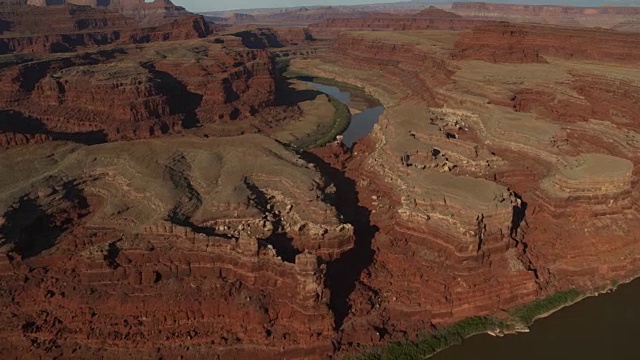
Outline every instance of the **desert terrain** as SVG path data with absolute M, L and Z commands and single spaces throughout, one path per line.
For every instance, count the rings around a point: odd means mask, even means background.
M 537 317 L 585 296 L 596 294 L 640 276 L 638 157 L 640 145 L 640 33 L 618 28 L 636 8 L 599 18 L 600 23 L 576 23 L 575 11 L 563 11 L 533 24 L 526 16 L 554 11 L 453 4 L 452 9 L 324 8 L 245 14 L 193 14 L 169 1 L 9 1 L 0 2 L 0 319 L 0 352 L 10 359 L 91 358 L 183 359 L 379 359 L 399 354 L 421 358 L 479 331 L 507 332 L 524 329 Z M 346 125 L 372 99 L 385 108 L 373 130 L 350 148 L 339 141 Z M 312 87 L 310 81 L 336 86 L 361 96 L 346 105 Z

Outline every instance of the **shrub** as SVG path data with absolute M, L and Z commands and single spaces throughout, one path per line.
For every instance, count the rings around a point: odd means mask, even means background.
M 488 317 L 471 317 L 454 324 L 449 327 L 440 330 L 434 333 L 425 333 L 417 338 L 415 341 L 406 341 L 391 343 L 381 348 L 375 348 L 367 350 L 363 353 L 346 357 L 346 359 L 355 360 L 412 360 L 423 359 L 443 349 L 453 345 L 461 343 L 467 337 L 490 330 L 505 330 L 509 328 L 507 324 L 494 318 Z
M 522 324 L 527 325 L 532 324 L 535 318 L 548 312 L 559 308 L 563 306 L 576 301 L 581 295 L 581 293 L 574 289 L 558 292 L 543 299 L 540 299 L 509 311 L 510 315 L 519 320 Z

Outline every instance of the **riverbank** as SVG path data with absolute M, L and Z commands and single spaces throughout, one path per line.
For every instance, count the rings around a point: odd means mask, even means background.
M 311 82 L 328 86 L 333 86 L 350 93 L 351 97 L 349 106 L 354 109 L 360 112 L 367 108 L 382 106 L 382 102 L 372 95 L 367 92 L 364 88 L 357 85 L 337 80 L 337 79 L 320 76 L 309 72 L 303 72 L 291 69 L 289 65 L 290 59 L 278 59 L 277 62 L 276 68 L 280 75 L 287 79 L 295 79 L 307 82 Z
M 394 342 L 381 347 L 375 347 L 364 349 L 359 354 L 345 356 L 344 360 L 371 360 L 394 359 L 423 359 L 431 357 L 448 348 L 461 343 L 465 340 L 476 335 L 485 334 L 499 336 L 529 331 L 529 327 L 537 320 L 547 317 L 564 308 L 572 305 L 588 297 L 596 296 L 601 293 L 581 293 L 574 289 L 558 292 L 549 296 L 507 311 L 510 317 L 505 319 L 488 316 L 484 317 L 471 317 L 432 333 L 425 333 L 413 341 Z
M 640 280 L 635 280 L 616 288 L 618 282 L 614 281 L 609 285 L 581 295 L 573 301 L 536 317 L 528 333 L 511 336 L 493 336 L 479 335 L 466 340 L 461 344 L 454 346 L 433 356 L 433 360 L 460 360 L 468 358 L 468 354 L 472 354 L 476 358 L 498 360 L 510 360 L 516 352 L 520 354 L 519 359 L 525 360 L 578 358 L 586 360 L 597 360 L 605 358 L 626 359 L 640 359 L 640 349 L 636 347 L 637 340 L 635 335 L 638 321 L 640 321 L 640 309 L 636 306 L 640 297 Z M 524 354 L 520 349 L 528 349 Z
M 351 121 L 351 113 L 348 106 L 345 105 L 335 98 L 328 95 L 330 104 L 334 107 L 334 114 L 331 122 L 329 126 L 320 127 L 306 137 L 292 142 L 291 145 L 298 149 L 305 150 L 323 146 L 333 141 L 348 128 Z
M 290 69 L 290 59 L 286 58 L 281 58 L 276 60 L 276 69 L 280 74 L 286 78 L 313 82 L 325 85 L 338 87 L 344 90 L 353 93 L 357 93 L 366 94 L 366 91 L 362 88 L 356 85 L 339 81 L 335 79 L 319 76 L 315 74 L 302 72 L 293 70 Z
M 290 143 L 294 147 L 304 150 L 323 146 L 333 141 L 340 135 L 345 135 L 345 145 L 350 146 L 359 138 L 367 134 L 382 113 L 383 107 L 378 100 L 370 96 L 360 87 L 328 78 L 321 77 L 310 74 L 293 71 L 289 69 L 289 59 L 279 59 L 276 68 L 280 76 L 288 81 L 296 80 L 304 82 L 327 96 L 335 111 L 330 125 L 319 127 L 307 136 Z M 358 124 L 351 123 L 355 116 L 359 119 Z M 364 125 L 363 129 L 356 129 L 353 125 L 360 125 Z
M 328 98 L 330 105 L 333 107 L 334 111 L 330 124 L 319 126 L 313 131 L 301 138 L 291 141 L 289 144 L 294 147 L 302 150 L 306 150 L 317 147 L 321 147 L 334 140 L 348 128 L 351 121 L 351 112 L 349 106 L 343 103 L 338 99 L 328 94 L 324 93 Z M 293 80 L 297 80 L 308 83 L 310 79 L 315 80 L 316 78 L 311 75 L 294 72 L 289 69 L 289 64 L 290 60 L 287 58 L 281 58 L 276 60 L 276 69 L 275 69 L 282 81 L 289 82 Z M 326 79 L 322 78 L 317 80 L 326 83 L 332 83 L 331 79 Z M 349 84 L 339 84 L 343 88 L 350 88 Z
M 371 360 L 394 359 L 423 359 L 433 355 L 439 351 L 443 350 L 453 345 L 461 343 L 466 338 L 492 330 L 498 330 L 505 331 L 508 325 L 500 320 L 490 317 L 471 317 L 457 323 L 434 333 L 426 333 L 422 335 L 417 339 L 413 341 L 399 342 L 391 343 L 381 348 L 369 348 L 358 354 L 352 355 L 347 355 L 343 360 Z

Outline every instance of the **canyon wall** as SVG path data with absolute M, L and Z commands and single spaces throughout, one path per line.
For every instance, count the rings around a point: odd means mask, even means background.
M 85 7 L 90 7 L 98 9 L 107 9 L 115 11 L 127 17 L 132 18 L 142 26 L 156 26 L 160 24 L 169 22 L 182 17 L 191 17 L 193 15 L 181 7 L 175 5 L 169 0 L 156 0 L 149 2 L 142 0 L 27 0 L 26 3 L 33 6 L 54 8 L 63 5 L 77 5 Z
M 210 34 L 211 30 L 206 22 L 199 18 L 184 18 L 165 25 L 155 27 L 138 29 L 91 32 L 70 33 L 9 37 L 0 39 L 0 54 L 21 53 L 35 53 L 39 54 L 72 52 L 109 45 L 138 44 L 153 42 L 191 39 L 204 37 Z
M 104 9 L 96 9 L 88 7 L 72 6 L 41 7 L 21 5 L 5 5 L 0 7 L 0 17 L 10 25 L 6 31 L 13 31 L 17 36 L 74 33 L 84 31 L 96 31 L 137 27 L 135 20 L 124 16 L 117 12 Z
M 0 137 L 3 148 L 52 140 L 67 140 L 89 143 L 153 137 L 216 122 L 245 119 L 275 104 L 273 63 L 268 51 L 249 49 L 233 36 L 193 42 L 211 35 L 212 30 L 200 15 L 181 16 L 153 27 L 101 5 L 94 7 L 65 4 L 57 7 L 50 3 L 34 6 L 17 3 L 0 7 L 0 18 L 8 20 L 4 35 L 0 40 L 0 54 L 9 54 L 2 62 L 0 77 L 3 83 L 0 118 Z M 308 39 L 307 30 L 284 30 L 283 42 Z M 137 2 L 129 2 L 123 7 L 135 7 Z
M 232 50 L 217 44 L 204 42 L 196 45 L 176 44 L 158 47 L 106 50 L 60 58 L 37 60 L 4 67 L 0 72 L 4 84 L 2 102 L 2 130 L 8 134 L 45 135 L 60 139 L 87 137 L 86 141 L 109 141 L 150 137 L 219 121 L 242 119 L 274 104 L 274 78 L 272 61 L 267 52 L 260 50 L 248 50 L 241 47 Z M 17 140 L 5 140 L 5 146 L 22 142 Z
M 355 10 L 353 10 L 338 6 L 320 6 L 322 7 L 307 8 L 305 7 L 289 9 L 282 9 L 278 11 L 269 12 L 254 14 L 254 17 L 257 21 L 269 23 L 296 24 L 308 24 L 328 19 L 337 18 L 349 18 L 362 16 L 366 14 L 366 12 Z
M 333 353 L 334 318 L 329 305 L 334 297 L 325 283 L 326 264 L 350 249 L 354 240 L 352 226 L 341 221 L 339 212 L 323 201 L 332 180 L 324 178 L 312 165 L 263 134 L 218 139 L 192 138 L 155 139 L 84 146 L 65 143 L 35 145 L 6 151 L 0 159 L 0 168 L 31 163 L 0 180 L 2 215 L 0 223 L 0 283 L 11 296 L 2 296 L 0 302 L 8 311 L 2 313 L 2 352 L 28 358 L 55 356 L 82 358 L 129 356 L 139 358 L 170 357 L 231 359 L 280 358 L 311 359 Z M 15 179 L 30 179 L 15 189 Z M 48 158 L 42 156 L 52 151 L 56 154 Z
M 241 39 L 243 45 L 252 49 L 273 49 L 308 44 L 315 39 L 306 27 L 280 26 L 273 27 L 265 28 L 261 27 L 253 28 L 237 32 L 233 34 Z

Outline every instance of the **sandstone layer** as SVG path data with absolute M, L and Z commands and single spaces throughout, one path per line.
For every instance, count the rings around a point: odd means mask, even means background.
M 155 0 L 151 1 L 139 0 L 26 0 L 27 4 L 40 7 L 57 7 L 63 5 L 76 5 L 101 9 L 107 9 L 116 11 L 127 17 L 133 18 L 139 24 L 144 27 L 149 26 L 153 26 L 169 22 L 175 19 L 183 17 L 191 17 L 193 15 L 181 7 L 175 5 L 169 0 Z
M 328 182 L 312 166 L 274 141 L 258 134 L 236 138 L 153 140 L 86 146 L 57 143 L 10 150 L 2 154 L 0 168 L 15 170 L 3 177 L 1 207 L 8 210 L 2 216 L 0 278 L 4 290 L 0 349 L 5 355 L 22 354 L 31 358 L 56 356 L 80 358 L 157 357 L 221 358 L 311 358 L 332 352 L 333 317 L 328 305 L 331 294 L 324 284 L 325 263 L 349 248 L 353 240 L 353 229 L 340 221 L 337 211 L 322 201 Z M 31 179 L 16 188 L 16 179 Z
M 327 7 L 323 7 L 307 8 L 305 7 L 289 9 L 283 9 L 280 11 L 269 11 L 263 14 L 258 14 L 254 15 L 255 19 L 261 22 L 274 23 L 304 24 L 308 24 L 331 18 L 345 18 L 358 17 L 367 13 L 353 10 L 343 7 L 339 7 L 329 6 Z
M 234 36 L 241 38 L 244 46 L 253 49 L 273 49 L 307 44 L 314 40 L 313 36 L 306 27 L 281 26 L 277 27 L 261 28 L 263 27 L 252 28 L 233 33 Z
M 454 58 L 465 59 L 475 59 L 493 62 L 545 62 L 545 55 L 569 60 L 601 60 L 607 62 L 624 62 L 635 63 L 640 55 L 640 36 L 635 33 L 562 27 L 531 25 L 502 23 L 502 24 L 478 27 L 461 35 L 455 45 Z

